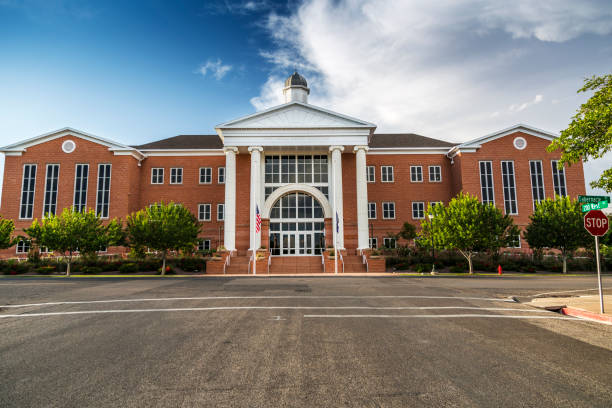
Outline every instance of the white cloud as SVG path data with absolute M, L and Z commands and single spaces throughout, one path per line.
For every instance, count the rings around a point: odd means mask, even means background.
M 232 68 L 232 65 L 224 65 L 220 59 L 218 59 L 215 61 L 210 60 L 204 64 L 203 64 L 198 68 L 197 72 L 204 76 L 206 76 L 210 72 L 217 80 L 221 80 Z
M 543 95 L 539 94 L 535 96 L 533 100 L 519 104 L 514 104 L 512 105 L 507 109 L 511 112 L 520 112 L 533 105 L 540 103 L 543 99 Z

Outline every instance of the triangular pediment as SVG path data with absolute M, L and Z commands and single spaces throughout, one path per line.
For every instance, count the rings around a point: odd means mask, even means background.
M 216 129 L 280 129 L 305 128 L 311 129 L 316 128 L 375 128 L 376 126 L 370 123 L 331 111 L 312 105 L 296 102 L 292 102 L 218 125 Z

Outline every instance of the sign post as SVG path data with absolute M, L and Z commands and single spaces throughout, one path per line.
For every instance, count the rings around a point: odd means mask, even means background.
M 600 303 L 600 311 L 603 315 L 604 310 L 601 273 L 599 251 L 599 245 L 598 238 L 606 234 L 609 228 L 609 221 L 606 215 L 601 210 L 590 210 L 584 217 L 584 225 L 586 230 L 595 237 L 595 252 L 598 280 L 598 284 Z

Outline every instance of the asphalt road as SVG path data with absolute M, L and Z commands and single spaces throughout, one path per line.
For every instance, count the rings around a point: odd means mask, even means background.
M 0 407 L 192 407 L 430 407 L 610 407 L 612 403 L 612 326 L 569 318 L 505 300 L 510 295 L 526 298 L 540 293 L 596 288 L 594 277 L 521 277 L 481 278 L 395 278 L 75 279 L 0 279 Z M 612 277 L 605 277 L 604 286 L 612 287 Z

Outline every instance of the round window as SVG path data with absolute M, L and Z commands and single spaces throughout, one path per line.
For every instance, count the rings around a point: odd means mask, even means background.
M 516 137 L 513 143 L 515 148 L 519 150 L 523 150 L 527 145 L 527 144 L 526 140 L 522 137 Z
M 75 142 L 71 140 L 67 140 L 63 142 L 62 146 L 62 150 L 66 153 L 71 153 L 75 150 L 76 146 Z

